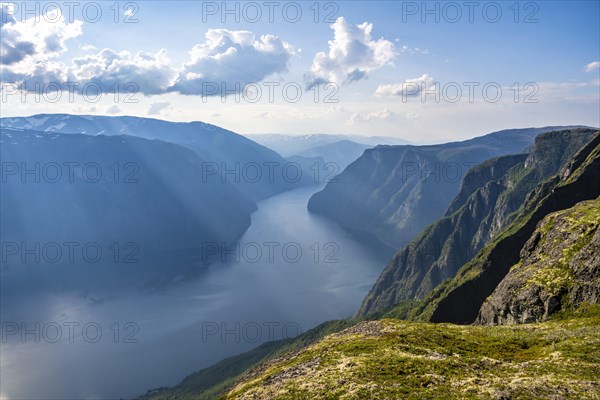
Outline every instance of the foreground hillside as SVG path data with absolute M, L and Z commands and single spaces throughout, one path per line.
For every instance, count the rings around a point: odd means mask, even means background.
M 251 371 L 223 399 L 409 399 L 440 398 L 463 399 L 488 398 L 498 399 L 553 398 L 594 399 L 600 397 L 600 385 L 597 381 L 600 362 L 600 320 L 596 315 L 587 317 L 529 325 L 488 327 L 406 322 L 392 319 L 360 323 L 339 333 L 330 335 L 299 353 L 293 353 Z

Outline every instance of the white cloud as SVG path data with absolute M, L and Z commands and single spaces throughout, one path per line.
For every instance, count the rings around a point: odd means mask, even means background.
M 596 61 L 588 64 L 584 67 L 585 72 L 591 72 L 595 70 L 600 68 L 600 61 Z
M 414 97 L 419 95 L 424 90 L 431 90 L 434 86 L 436 80 L 427 74 L 423 74 L 421 77 L 405 80 L 404 82 L 397 84 L 382 85 L 378 86 L 375 92 L 375 95 L 380 96 L 399 96 Z
M 224 29 L 210 29 L 205 33 L 206 41 L 194 46 L 190 52 L 191 60 L 177 68 L 172 66 L 164 48 L 156 53 L 139 52 L 135 54 L 125 51 L 118 52 L 110 49 L 72 59 L 70 67 L 54 59 L 66 51 L 65 40 L 81 35 L 81 21 L 65 24 L 63 16 L 57 23 L 55 18 L 40 18 L 17 22 L 8 15 L 2 14 L 3 21 L 1 43 L 2 64 L 1 69 L 3 83 L 25 82 L 25 90 L 33 90 L 35 84 L 53 82 L 63 85 L 69 82 L 76 82 L 79 89 L 90 83 L 100 86 L 103 93 L 111 93 L 117 90 L 129 93 L 133 91 L 151 95 L 173 92 L 192 95 L 220 95 L 222 87 L 228 93 L 237 87 L 241 90 L 249 83 L 262 81 L 269 75 L 287 71 L 289 61 L 294 53 L 293 46 L 274 35 L 264 35 L 257 39 L 253 33 L 248 31 L 232 31 Z M 96 49 L 91 44 L 83 44 L 81 49 L 86 51 Z M 209 94 L 205 89 L 206 82 L 212 84 Z
M 240 91 L 248 83 L 261 81 L 271 74 L 280 73 L 287 71 L 289 61 L 294 52 L 294 48 L 288 43 L 273 35 L 263 35 L 257 40 L 252 32 L 246 31 L 232 31 L 225 29 L 209 29 L 205 35 L 206 39 L 204 43 L 195 45 L 190 52 L 191 60 L 183 65 L 174 85 L 168 90 L 190 95 L 195 94 L 220 94 L 223 84 L 226 90 L 234 90 L 237 84 Z
M 85 51 L 97 50 L 97 48 L 93 45 L 89 44 L 85 44 L 79 47 Z
M 122 110 L 115 104 L 113 105 L 108 107 L 105 112 L 108 114 L 115 115 L 113 114 L 118 114 L 122 113 Z
M 307 78 L 309 85 L 330 82 L 341 84 L 363 79 L 370 72 L 391 63 L 396 54 L 394 43 L 384 39 L 372 40 L 371 34 L 373 26 L 367 22 L 357 25 L 348 24 L 344 18 L 340 17 L 331 27 L 334 32 L 334 39 L 329 41 L 329 53 L 320 52 L 315 55 Z
M 70 71 L 70 79 L 82 86 L 92 82 L 100 86 L 105 93 L 110 93 L 117 89 L 123 92 L 139 92 L 150 95 L 164 93 L 171 84 L 176 74 L 170 65 L 164 48 L 155 54 L 139 52 L 133 57 L 127 50 L 117 53 L 110 49 L 105 49 L 94 55 L 90 55 L 78 58 L 72 60 L 73 66 Z M 125 87 L 126 83 L 131 85 Z
M 429 54 L 429 50 L 427 49 L 422 49 L 418 47 L 416 47 L 412 48 L 406 45 L 404 45 L 400 48 L 400 52 L 402 53 L 417 54 L 421 54 L 425 55 Z
M 349 122 L 354 125 L 354 124 L 367 123 L 379 121 L 389 121 L 394 119 L 398 117 L 398 114 L 386 108 L 382 109 L 384 110 L 374 111 L 367 113 L 356 113 L 351 116 Z
M 2 21 L 0 25 L 0 72 L 3 83 L 13 83 L 29 80 L 33 78 L 32 82 L 44 83 L 65 78 L 66 67 L 55 59 L 67 50 L 66 41 L 82 34 L 82 22 L 77 20 L 70 23 L 65 22 L 64 16 L 56 14 L 57 10 L 49 11 L 43 18 L 35 17 L 22 21 L 17 21 L 7 12 L 6 5 L 1 5 L 0 10 Z
M 154 102 L 152 103 L 151 103 L 150 107 L 147 112 L 148 115 L 156 115 L 160 114 L 163 110 L 170 108 L 171 104 L 170 102 Z

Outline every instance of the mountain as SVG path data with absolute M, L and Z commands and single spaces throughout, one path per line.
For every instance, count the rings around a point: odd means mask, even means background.
M 480 324 L 496 324 L 529 323 L 547 320 L 555 313 L 576 310 L 588 304 L 597 304 L 600 297 L 600 210 L 600 197 L 595 200 L 581 202 L 571 208 L 547 215 L 538 225 L 537 229 L 521 250 L 519 262 L 511 267 L 508 273 L 481 307 L 476 322 Z
M 26 243 L 32 246 L 36 243 L 91 242 L 107 248 L 114 243 L 135 243 L 140 254 L 172 252 L 178 257 L 190 251 L 200 254 L 204 243 L 233 243 L 250 226 L 250 215 L 256 208 L 256 204 L 233 186 L 214 177 L 205 180 L 202 173 L 203 159 L 193 151 L 172 143 L 122 135 L 111 136 L 55 133 L 2 128 L 0 134 L 3 171 L 0 207 L 2 217 L 1 234 L 3 242 Z M 167 266 L 175 264 L 173 256 Z
M 571 208 L 583 201 L 596 199 L 600 194 L 600 133 L 597 133 L 589 143 L 580 150 L 570 163 L 557 174 L 536 186 L 528 195 L 511 223 L 472 259 L 461 268 L 455 276 L 439 285 L 407 313 L 412 318 L 428 320 L 434 322 L 473 323 L 477 318 L 484 303 L 493 293 L 514 266 L 521 262 L 521 251 L 534 234 L 540 222 L 551 213 Z M 574 254 L 562 254 L 566 257 L 563 262 L 568 262 Z M 544 256 L 550 259 L 550 253 Z
M 470 168 L 488 159 L 503 155 L 520 153 L 530 146 L 538 134 L 568 128 L 562 127 L 547 127 L 500 131 L 466 141 L 427 146 L 380 146 L 366 150 L 362 156 L 350 165 L 320 192 L 312 196 L 307 207 L 312 212 L 324 215 L 336 221 L 344 228 L 352 232 L 371 235 L 390 247 L 402 248 L 427 226 L 441 216 L 459 191 L 461 181 Z
M 502 190 L 493 208 L 505 214 L 499 221 L 506 224 L 480 252 L 461 268 L 456 276 L 440 284 L 421 301 L 407 301 L 386 312 L 368 314 L 374 321 L 361 321 L 362 317 L 325 323 L 294 339 L 267 343 L 254 350 L 231 358 L 189 376 L 178 386 L 150 391 L 141 399 L 238 399 L 335 398 L 350 395 L 360 398 L 597 398 L 600 392 L 596 377 L 600 358 L 600 309 L 597 303 L 599 288 L 598 242 L 600 215 L 600 131 L 591 136 L 585 129 L 543 134 L 528 153 L 491 159 L 470 171 L 448 212 L 454 215 L 468 208 L 467 204 L 482 196 L 484 188 L 500 182 L 511 184 Z M 469 326 L 438 322 L 468 323 L 477 322 L 496 326 Z M 495 325 L 515 322 L 535 322 L 516 326 Z M 415 320 L 402 322 L 393 316 Z
M 523 154 L 504 156 L 483 162 L 469 171 L 462 182 L 460 191 L 441 218 L 429 226 L 415 239 L 395 255 L 365 299 L 358 313 L 363 315 L 387 309 L 403 301 L 422 298 L 443 281 L 454 277 L 459 269 L 472 258 L 501 231 L 514 220 L 515 213 L 523 203 L 527 194 L 543 181 L 560 171 L 592 137 L 595 131 L 587 129 L 577 129 L 542 133 L 536 139 L 528 154 Z
M 53 114 L 41 114 L 27 117 L 0 118 L 0 127 L 32 130 L 50 133 L 74 133 L 90 135 L 128 135 L 148 139 L 156 139 L 177 144 L 194 151 L 204 160 L 203 168 L 206 174 L 215 174 L 230 183 L 251 199 L 257 201 L 292 188 L 305 180 L 298 182 L 284 175 L 285 160 L 275 152 L 231 131 L 203 122 L 170 122 L 156 119 L 125 116 L 115 117 L 83 115 Z
M 279 134 L 249 134 L 245 136 L 262 145 L 274 150 L 278 153 L 285 157 L 296 155 L 300 155 L 315 148 L 341 141 L 348 141 L 370 147 L 389 144 L 389 145 L 408 144 L 409 142 L 403 139 L 393 137 L 377 136 L 346 135 L 334 134 L 315 134 L 301 135 Z
M 333 164 L 329 172 L 337 174 L 341 173 L 345 168 L 363 154 L 363 152 L 371 146 L 354 142 L 347 140 L 343 140 L 315 147 L 297 154 L 298 156 L 318 158 L 319 157 L 326 161 L 325 162 Z

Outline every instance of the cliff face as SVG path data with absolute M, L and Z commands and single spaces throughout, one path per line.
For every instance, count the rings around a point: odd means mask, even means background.
M 520 261 L 521 250 L 534 233 L 539 222 L 550 213 L 570 208 L 583 201 L 597 198 L 600 194 L 600 134 L 596 134 L 592 139 L 559 174 L 537 186 L 528 196 L 515 221 L 489 245 L 480 252 L 478 256 L 464 266 L 454 278 L 442 284 L 429 294 L 421 310 L 421 317 L 436 322 L 470 323 L 474 322 L 484 301 L 490 296 L 509 272 L 510 268 Z
M 570 209 L 551 214 L 544 218 L 521 252 L 519 262 L 511 268 L 508 274 L 482 306 L 476 322 L 482 324 L 504 324 L 537 322 L 546 319 L 559 310 L 577 309 L 583 305 L 597 303 L 600 292 L 600 232 L 598 228 L 600 224 L 600 198 L 592 201 L 583 202 Z
M 414 240 L 395 255 L 363 302 L 357 315 L 362 316 L 388 308 L 406 300 L 422 298 L 444 280 L 454 277 L 459 269 L 472 258 L 503 229 L 513 221 L 527 194 L 541 181 L 558 172 L 592 136 L 593 130 L 576 129 L 542 134 L 536 140 L 529 155 L 512 155 L 489 160 L 472 169 L 464 178 L 460 192 L 451 203 L 444 217 L 432 224 Z
M 538 134 L 559 129 L 555 127 L 502 131 L 466 141 L 429 146 L 381 146 L 366 150 L 360 158 L 350 165 L 321 191 L 312 196 L 308 205 L 309 211 L 321 214 L 333 219 L 346 229 L 372 235 L 385 244 L 393 248 L 402 248 L 427 226 L 442 216 L 450 203 L 459 191 L 462 179 L 472 166 L 494 157 L 520 153 L 532 144 Z

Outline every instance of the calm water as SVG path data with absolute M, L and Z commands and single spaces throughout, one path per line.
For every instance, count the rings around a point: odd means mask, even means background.
M 264 341 L 294 336 L 324 321 L 351 316 L 385 265 L 387 255 L 364 246 L 332 222 L 306 211 L 307 200 L 318 188 L 308 187 L 281 194 L 259 203 L 259 210 L 252 215 L 252 225 L 241 239 L 238 248 L 222 254 L 226 262 L 213 264 L 195 279 L 171 285 L 160 291 L 143 290 L 124 278 L 115 281 L 110 289 L 82 289 L 73 275 L 54 270 L 37 271 L 42 278 L 31 279 L 32 272 L 20 273 L 13 268 L 2 272 L 2 337 L 0 385 L 2 397 L 10 399 L 63 399 L 132 397 L 152 388 L 176 384 L 186 375 L 229 356 L 251 349 Z M 89 280 L 92 271 L 81 271 Z

